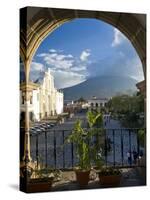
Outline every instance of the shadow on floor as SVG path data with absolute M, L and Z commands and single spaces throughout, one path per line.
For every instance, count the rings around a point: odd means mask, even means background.
M 9 184 L 9 187 L 17 191 L 19 190 L 19 185 L 17 184 Z

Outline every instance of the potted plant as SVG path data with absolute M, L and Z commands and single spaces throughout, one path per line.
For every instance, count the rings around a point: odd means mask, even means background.
M 99 177 L 99 181 L 100 185 L 108 187 L 107 186 L 111 187 L 110 186 L 114 187 L 112 186 L 119 186 L 121 179 L 121 171 L 118 169 L 111 167 L 104 167 L 100 169 L 98 173 Z
M 118 169 L 112 167 L 108 167 L 104 166 L 104 162 L 102 154 L 103 154 L 103 148 L 101 148 L 101 145 L 97 144 L 97 146 L 95 148 L 95 154 L 93 156 L 94 162 L 95 160 L 95 165 L 96 165 L 95 167 L 97 171 L 99 178 L 99 184 L 103 186 L 108 187 L 118 186 L 120 184 L 121 176 L 121 171 Z
M 60 172 L 58 170 L 54 170 L 50 168 L 44 168 L 42 169 L 36 169 L 34 170 L 35 178 L 30 178 L 27 184 L 27 192 L 43 192 L 50 191 L 52 186 L 52 184 L 57 177 L 59 176 Z
M 80 187 L 83 187 L 87 185 L 89 181 L 89 176 L 91 168 L 91 162 L 93 158 L 92 157 L 93 153 L 93 149 L 91 145 L 90 144 L 91 138 L 97 133 L 97 129 L 94 126 L 97 120 L 101 115 L 100 113 L 94 114 L 96 113 L 88 112 L 87 115 L 87 119 L 89 128 L 87 129 L 82 128 L 82 124 L 81 120 L 77 120 L 75 124 L 72 132 L 71 135 L 68 136 L 67 141 L 68 142 L 73 142 L 76 146 L 76 154 L 79 160 L 78 166 L 75 169 L 76 177 L 78 184 L 79 182 Z

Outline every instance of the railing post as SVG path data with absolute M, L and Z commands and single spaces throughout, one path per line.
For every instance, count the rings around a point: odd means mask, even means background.
M 113 128 L 113 162 L 115 168 L 115 130 Z
M 131 158 L 130 163 L 130 167 L 132 164 L 132 155 L 131 142 L 131 131 L 132 130 L 128 129 L 129 133 L 129 148 L 130 160 Z
M 39 162 L 39 157 L 38 153 L 39 155 L 38 150 L 38 133 L 36 136 L 36 156 L 37 164 L 37 168 L 38 170 Z
M 74 154 L 73 141 L 71 144 L 71 148 L 72 160 L 72 169 L 74 166 Z
M 45 166 L 47 169 L 47 164 L 48 160 L 47 155 L 47 130 L 45 128 Z
M 104 132 L 105 136 L 105 149 L 104 147 L 105 151 L 105 162 L 107 167 L 107 133 L 105 128 Z
M 55 170 L 56 168 L 56 163 L 57 165 L 56 156 L 57 158 L 56 153 L 56 140 L 55 129 L 54 132 L 54 160 Z
M 124 150 L 123 141 L 123 137 L 122 128 L 121 131 L 121 154 L 122 164 L 123 167 L 124 163 L 124 155 L 123 148 Z
M 139 157 L 140 149 L 140 144 L 138 131 L 137 129 L 137 152 Z
M 64 141 L 65 141 L 64 138 L 65 137 L 64 130 L 62 130 L 62 134 L 63 146 L 62 144 L 63 148 L 63 168 L 65 168 L 65 154 Z

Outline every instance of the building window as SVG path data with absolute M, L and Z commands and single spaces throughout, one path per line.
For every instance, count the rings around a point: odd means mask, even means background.
M 42 113 L 39 114 L 40 118 L 41 120 L 42 118 Z
M 25 102 L 25 96 L 22 96 L 22 104 L 26 103 Z
M 31 95 L 30 100 L 30 104 L 34 103 L 33 102 L 33 99 Z
M 45 113 L 45 117 L 49 116 L 48 115 L 46 111 Z
M 32 121 L 34 121 L 34 116 L 33 112 L 30 112 L 29 114 L 31 122 Z

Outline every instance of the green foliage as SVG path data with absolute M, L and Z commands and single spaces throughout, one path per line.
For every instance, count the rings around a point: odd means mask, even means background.
M 100 176 L 106 176 L 117 175 L 121 175 L 121 171 L 118 169 L 116 169 L 111 167 L 107 168 L 109 167 L 105 168 L 107 167 L 103 168 L 102 168 L 99 173 Z
M 145 130 L 144 129 L 140 129 L 138 132 L 138 138 L 140 142 L 140 145 L 143 146 L 144 146 L 145 140 Z
M 88 124 L 90 128 L 94 126 L 98 127 L 102 127 L 103 121 L 103 119 L 102 114 L 97 111 L 92 111 L 94 112 L 88 112 L 87 115 Z
M 88 124 L 90 128 L 88 129 L 84 129 L 82 128 L 82 124 L 80 120 L 77 120 L 75 124 L 72 132 L 71 135 L 68 136 L 67 141 L 68 142 L 74 142 L 72 143 L 76 144 L 76 153 L 79 160 L 79 168 L 82 170 L 89 170 L 91 167 L 91 162 L 92 160 L 96 162 L 99 159 L 96 159 L 97 155 L 97 151 L 98 147 L 97 145 L 92 147 L 89 143 L 89 142 L 93 136 L 97 135 L 102 133 L 102 129 L 97 130 L 94 126 L 98 119 L 100 120 L 98 121 L 102 120 L 102 117 L 100 113 L 94 114 L 96 113 L 88 112 L 87 115 Z
M 77 120 L 75 124 L 71 135 L 69 135 L 68 139 L 67 137 L 67 142 L 71 142 L 75 143 L 77 148 L 76 147 L 76 152 L 79 159 L 79 167 L 82 169 L 86 169 L 90 168 L 90 164 L 89 151 L 89 147 L 86 141 L 87 133 L 88 132 L 85 132 L 81 125 L 81 121 L 79 120 Z
M 82 103 L 85 103 L 87 101 L 82 97 L 79 98 L 79 99 L 74 102 Z
M 135 94 L 137 95 L 128 96 L 130 95 L 121 95 L 113 97 L 107 104 L 108 109 L 110 110 L 113 116 L 117 116 L 120 121 L 121 119 L 121 121 L 124 126 L 133 127 L 143 127 L 144 125 L 144 118 L 142 119 L 139 117 L 141 113 L 144 113 L 144 99 L 143 95 L 139 94 Z

